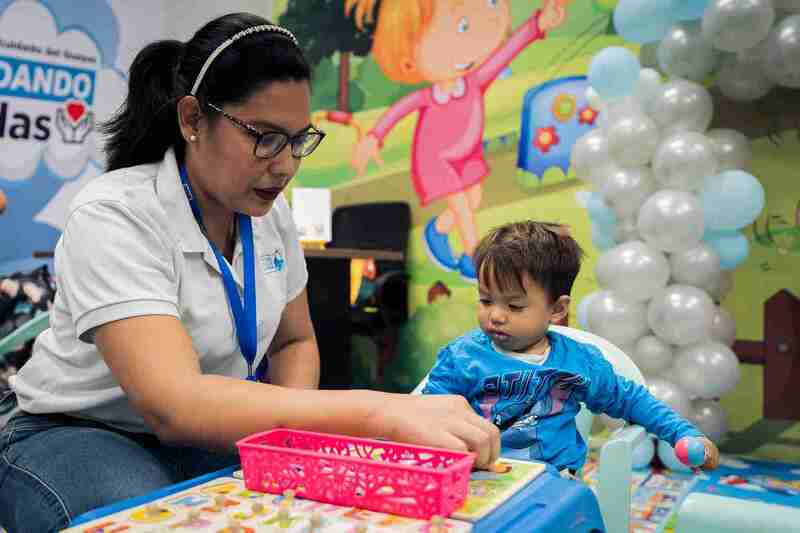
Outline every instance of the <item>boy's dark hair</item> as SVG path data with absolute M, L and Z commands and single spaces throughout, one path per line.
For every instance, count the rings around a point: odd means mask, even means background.
M 531 279 L 543 288 L 547 293 L 551 302 L 555 302 L 560 296 L 570 294 L 574 281 L 579 271 L 584 252 L 579 245 L 571 236 L 568 227 L 557 223 L 547 223 L 528 220 L 506 224 L 494 229 L 481 240 L 474 254 L 474 265 L 480 281 L 485 285 L 495 284 L 501 291 L 524 291 L 523 274 L 527 272 Z

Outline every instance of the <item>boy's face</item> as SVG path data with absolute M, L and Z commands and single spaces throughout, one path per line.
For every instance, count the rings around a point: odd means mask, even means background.
M 564 318 L 568 310 L 570 298 L 562 295 L 555 303 L 551 302 L 545 290 L 531 279 L 527 273 L 522 277 L 523 285 L 521 289 L 502 291 L 490 275 L 482 276 L 478 286 L 480 299 L 478 318 L 481 329 L 491 337 L 496 346 L 506 351 L 537 353 L 545 347 L 540 344 L 550 324 L 558 322 Z

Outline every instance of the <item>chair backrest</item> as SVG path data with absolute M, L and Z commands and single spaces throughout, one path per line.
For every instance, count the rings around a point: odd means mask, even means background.
M 549 329 L 579 342 L 594 345 L 610 363 L 617 374 L 644 386 L 645 380 L 640 370 L 625 352 L 607 340 L 592 333 L 570 327 L 551 325 Z M 584 440 L 588 442 L 594 414 L 583 406 L 576 418 L 576 424 Z M 427 374 L 411 394 L 420 394 L 428 380 Z
M 327 245 L 332 248 L 375 249 L 405 252 L 410 231 L 411 221 L 411 212 L 409 204 L 404 202 L 378 202 L 340 206 L 335 208 L 332 215 L 332 241 Z

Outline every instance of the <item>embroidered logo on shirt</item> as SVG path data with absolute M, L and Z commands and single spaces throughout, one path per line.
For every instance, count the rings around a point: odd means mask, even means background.
M 266 274 L 274 272 L 278 272 L 282 271 L 285 265 L 285 260 L 280 250 L 276 249 L 273 253 L 264 255 L 261 257 L 261 261 L 263 269 Z

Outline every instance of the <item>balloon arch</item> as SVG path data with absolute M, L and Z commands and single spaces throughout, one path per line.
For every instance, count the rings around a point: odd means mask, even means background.
M 707 87 L 715 85 L 728 100 L 743 102 L 761 99 L 776 87 L 800 89 L 800 2 L 793 0 L 619 0 L 612 16 L 619 35 L 640 46 L 657 68 L 646 68 L 629 47 L 609 47 L 596 54 L 589 67 L 587 97 L 595 109 L 600 109 L 599 126 L 576 141 L 570 159 L 577 176 L 593 186 L 586 206 L 592 221 L 592 241 L 602 253 L 594 269 L 600 289 L 579 301 L 577 316 L 581 326 L 612 341 L 628 352 L 647 377 L 650 391 L 700 427 L 713 440 L 720 442 L 727 431 L 727 415 L 717 400 L 736 386 L 740 376 L 738 359 L 731 349 L 737 332 L 733 318 L 719 303 L 731 289 L 731 272 L 747 258 L 750 244 L 742 230 L 756 219 L 764 207 L 765 195 L 760 181 L 749 172 L 751 149 L 747 136 L 733 129 L 709 129 L 714 117 L 713 99 Z M 664 463 L 681 468 L 663 442 L 657 450 Z

